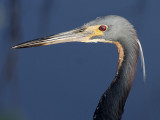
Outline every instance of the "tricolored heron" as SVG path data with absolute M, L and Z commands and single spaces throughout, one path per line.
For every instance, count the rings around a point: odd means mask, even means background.
M 140 49 L 142 63 L 143 67 L 143 73 L 145 78 L 145 67 L 143 53 L 141 45 L 136 33 L 132 25 L 124 18 L 119 16 L 111 15 L 109 16 L 101 17 L 94 20 L 86 24 L 79 28 L 66 32 L 34 40 L 19 44 L 11 48 L 17 49 L 18 48 L 25 48 L 39 46 L 55 44 L 67 42 L 86 42 L 84 43 L 93 42 L 97 42 L 110 43 L 116 45 L 119 55 L 118 66 L 116 74 L 114 79 L 108 89 L 105 91 L 100 100 L 93 117 L 94 120 L 120 120 L 122 115 L 125 103 L 128 96 L 134 79 L 136 68 L 139 52 Z

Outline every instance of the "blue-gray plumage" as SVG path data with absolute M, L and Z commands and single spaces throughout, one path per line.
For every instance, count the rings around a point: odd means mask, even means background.
M 145 78 L 145 69 L 143 53 L 141 45 L 139 41 L 136 33 L 132 25 L 124 18 L 119 16 L 111 15 L 112 16 L 107 16 L 98 18 L 86 24 L 79 28 L 66 32 L 35 40 L 26 42 L 15 46 L 11 48 L 23 48 L 39 46 L 46 45 L 61 43 L 68 42 L 86 42 L 84 43 L 93 42 L 99 42 L 110 43 L 116 45 L 119 53 L 118 67 L 117 70 L 116 75 L 113 81 L 107 90 L 105 91 L 100 100 L 93 117 L 93 120 L 119 120 L 121 119 L 124 108 L 125 103 L 131 89 L 135 74 L 139 51 L 140 50 L 144 76 Z

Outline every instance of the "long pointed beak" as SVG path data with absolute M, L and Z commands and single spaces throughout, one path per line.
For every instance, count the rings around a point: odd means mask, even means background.
M 93 33 L 90 31 L 85 31 L 85 28 L 80 28 L 70 31 L 62 33 L 56 34 L 57 35 L 53 35 L 46 37 L 42 38 L 33 40 L 31 41 L 25 42 L 12 47 L 12 49 L 25 48 L 32 47 L 41 46 L 55 44 L 69 42 L 83 42 L 89 40 L 90 37 L 89 36 Z

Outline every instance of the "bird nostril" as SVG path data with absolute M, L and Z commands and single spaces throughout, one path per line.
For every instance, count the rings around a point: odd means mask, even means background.
M 104 25 L 101 25 L 99 28 L 100 31 L 104 31 L 108 28 Z

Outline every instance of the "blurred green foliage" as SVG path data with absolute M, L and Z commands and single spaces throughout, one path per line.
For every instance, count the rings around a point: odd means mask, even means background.
M 23 120 L 23 118 L 22 118 L 20 113 L 16 111 L 12 111 L 8 112 L 1 111 L 0 114 L 0 120 Z

